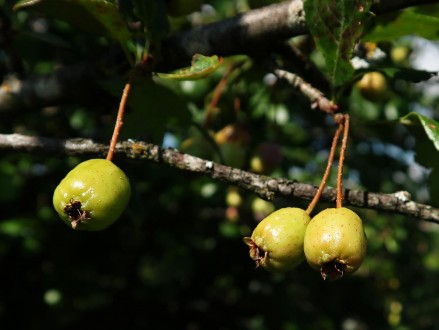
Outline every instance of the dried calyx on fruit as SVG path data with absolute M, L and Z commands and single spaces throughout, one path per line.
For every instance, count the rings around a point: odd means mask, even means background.
M 55 209 L 62 220 L 73 229 L 81 230 L 96 231 L 106 228 L 116 221 L 120 216 L 124 210 L 130 198 L 131 190 L 128 179 L 122 170 L 109 160 L 103 159 L 92 159 L 81 163 L 71 170 L 55 189 L 53 197 L 53 204 Z
M 329 208 L 316 215 L 310 222 L 306 230 L 304 240 L 304 250 L 307 261 L 311 267 L 319 271 L 324 279 L 335 280 L 340 278 L 346 273 L 353 273 L 360 267 L 366 254 L 367 242 L 361 219 L 355 212 L 343 207 L 337 208 Z
M 304 259 L 303 245 L 305 230 L 310 220 L 309 215 L 303 210 L 299 208 L 282 208 L 272 213 L 259 223 L 253 232 L 251 237 L 246 237 L 242 240 L 250 247 L 249 255 L 256 263 L 256 267 L 261 267 L 270 271 L 279 272 L 286 271 L 300 264 Z

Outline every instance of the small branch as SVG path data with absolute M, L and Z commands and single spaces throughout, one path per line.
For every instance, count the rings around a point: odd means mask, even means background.
M 298 75 L 284 70 L 278 69 L 274 70 L 275 75 L 280 78 L 284 79 L 295 88 L 301 91 L 310 101 L 313 108 L 317 108 L 327 113 L 331 114 L 338 110 L 338 106 L 324 96 L 322 92 L 312 86 L 308 83 L 302 78 Z
M 246 54 L 251 56 L 265 54 L 277 48 L 280 42 L 308 33 L 302 0 L 292 0 L 279 3 L 257 9 L 217 22 L 165 37 L 160 46 L 160 57 L 157 64 L 156 71 L 164 71 L 184 67 L 190 63 L 194 54 L 226 56 L 240 54 Z M 34 109 L 40 107 L 58 105 L 64 102 L 82 100 L 96 95 L 97 85 L 97 75 L 95 66 L 89 63 L 79 63 L 55 71 L 49 74 L 31 77 L 25 80 L 21 80 L 15 77 L 6 78 L 0 87 L 0 112 L 21 109 Z M 382 0 L 376 2 L 372 8 L 372 12 L 379 15 L 401 9 L 408 6 L 437 3 L 437 0 Z M 326 108 L 327 105 L 316 104 L 320 107 Z M 326 102 L 326 98 L 322 100 L 317 99 L 318 102 Z
M 192 56 L 196 54 L 226 56 L 241 54 L 255 55 L 273 48 L 276 43 L 300 35 L 308 34 L 308 30 L 305 20 L 305 14 L 302 0 L 290 0 L 255 9 L 228 19 L 199 27 L 180 33 L 165 38 L 161 45 L 161 56 L 159 66 L 161 70 L 168 70 L 186 66 L 190 63 Z M 399 10 L 410 6 L 437 3 L 437 0 L 375 0 L 371 10 L 376 16 Z
M 5 78 L 0 86 L 0 112 L 7 111 L 19 110 L 58 105 L 65 102 L 73 102 L 87 98 L 96 97 L 96 91 L 99 90 L 95 81 L 97 76 L 95 67 L 92 63 L 86 62 L 85 62 L 59 69 L 52 73 L 36 76 L 32 76 L 25 80 L 21 80 L 12 75 Z
M 116 155 L 141 161 L 152 161 L 185 171 L 202 175 L 251 191 L 265 199 L 273 199 L 277 197 L 283 197 L 310 200 L 316 195 L 317 187 L 312 185 L 283 179 L 277 179 L 240 170 L 189 155 L 181 153 L 174 149 L 166 149 L 156 145 L 143 142 L 124 141 L 117 144 L 116 149 Z M 0 134 L 0 151 L 35 153 L 39 155 L 46 154 L 53 156 L 58 155 L 73 155 L 87 157 L 104 157 L 108 151 L 108 145 L 98 143 L 85 139 L 60 140 L 49 138 L 34 137 L 17 134 Z M 344 204 L 353 206 L 404 215 L 439 224 L 439 209 L 412 201 L 408 192 L 398 192 L 391 194 L 386 194 L 344 189 Z M 324 202 L 334 203 L 336 198 L 336 188 L 325 188 L 320 199 Z

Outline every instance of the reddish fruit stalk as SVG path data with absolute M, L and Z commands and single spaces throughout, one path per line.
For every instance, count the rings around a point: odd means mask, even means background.
M 338 168 L 337 180 L 336 193 L 337 191 L 336 200 L 336 207 L 338 208 L 342 207 L 343 197 L 342 185 L 343 179 L 343 168 L 346 150 L 347 148 L 347 144 L 349 129 L 349 116 L 348 114 L 344 114 L 342 124 L 344 127 L 343 135 L 342 144 L 340 152 Z

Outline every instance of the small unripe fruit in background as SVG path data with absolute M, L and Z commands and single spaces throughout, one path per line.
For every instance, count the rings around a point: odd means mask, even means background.
M 361 266 L 367 250 L 367 242 L 363 227 L 362 221 L 356 213 L 346 208 L 343 207 L 339 208 L 329 208 L 321 212 L 311 219 L 306 230 L 304 240 L 304 250 L 307 262 L 314 269 L 319 271 L 324 279 L 335 280 L 341 277 L 346 273 L 353 273 Z
M 391 49 L 390 56 L 392 60 L 395 64 L 401 65 L 405 65 L 409 64 L 409 60 L 410 50 L 408 47 L 404 46 L 396 46 Z
M 227 125 L 217 132 L 214 137 L 215 142 L 218 144 L 221 153 L 225 164 L 232 167 L 241 168 L 243 167 L 245 161 L 246 151 L 246 147 L 248 143 L 249 137 L 248 133 L 242 125 L 236 123 Z
M 123 212 L 130 198 L 131 192 L 130 184 L 128 179 L 122 170 L 109 160 L 103 159 L 91 159 L 81 163 L 71 170 L 55 189 L 53 197 L 53 204 L 56 211 L 62 220 L 71 228 L 78 230 L 98 231 L 106 228 L 115 222 Z
M 207 159 L 211 159 L 213 154 L 214 150 L 212 146 L 206 138 L 200 135 L 196 135 L 186 139 L 181 143 L 180 148 L 181 152 L 189 154 L 200 158 Z
M 310 219 L 309 215 L 303 210 L 299 208 L 282 208 L 272 213 L 260 222 L 255 229 L 250 237 L 246 237 L 242 240 L 250 247 L 249 255 L 255 262 L 257 267 L 261 267 L 269 271 L 278 272 L 283 272 L 298 266 L 304 259 L 304 255 L 303 246 L 305 231 Z
M 256 221 L 260 221 L 271 213 L 275 211 L 275 206 L 270 202 L 262 199 L 258 197 L 254 198 L 251 204 L 251 209 L 253 213 L 253 215 Z
M 228 190 L 226 194 L 226 204 L 229 206 L 235 207 L 239 207 L 242 203 L 242 198 L 238 191 L 235 189 L 232 188 Z
M 263 174 L 268 174 L 280 166 L 283 157 L 282 155 L 282 151 L 279 145 L 269 142 L 262 142 L 256 149 L 250 160 L 250 168 L 252 172 Z
M 388 91 L 387 82 L 385 77 L 382 73 L 378 72 L 367 72 L 362 78 L 358 83 L 357 81 L 357 86 L 362 96 L 366 99 L 372 102 L 383 102 L 389 98 Z

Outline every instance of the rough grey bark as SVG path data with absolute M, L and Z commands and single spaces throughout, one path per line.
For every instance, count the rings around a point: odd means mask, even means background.
M 279 3 L 253 10 L 228 19 L 169 36 L 163 40 L 160 49 L 160 59 L 156 70 L 166 70 L 188 65 L 194 54 L 226 56 L 240 54 L 255 56 L 267 53 L 278 46 L 280 42 L 308 32 L 305 22 L 302 0 L 294 0 Z M 95 72 L 88 62 L 59 69 L 54 73 L 22 80 L 12 77 L 5 79 L 0 88 L 0 112 L 14 109 L 50 106 L 55 105 L 80 97 L 86 97 L 97 86 L 91 85 L 96 78 Z M 439 2 L 436 0 L 375 0 L 371 11 L 376 14 L 383 14 L 411 6 Z
M 317 187 L 307 184 L 284 179 L 277 179 L 248 172 L 182 153 L 175 149 L 163 148 L 157 145 L 139 141 L 124 141 L 117 144 L 115 156 L 124 157 L 141 161 L 151 161 L 163 164 L 188 172 L 195 173 L 251 191 L 265 199 L 274 199 L 278 197 L 285 197 L 311 200 L 317 191 Z M 49 138 L 27 136 L 18 134 L 0 134 L 0 151 L 7 151 L 54 155 L 72 155 L 88 157 L 104 157 L 108 150 L 108 145 L 85 139 L 78 139 L 60 140 Z M 402 191 L 391 194 L 387 194 L 345 189 L 344 194 L 344 204 L 357 207 L 399 214 L 439 224 L 439 209 L 412 201 L 408 192 Z M 321 201 L 335 203 L 336 195 L 335 188 L 328 187 L 323 192 Z

